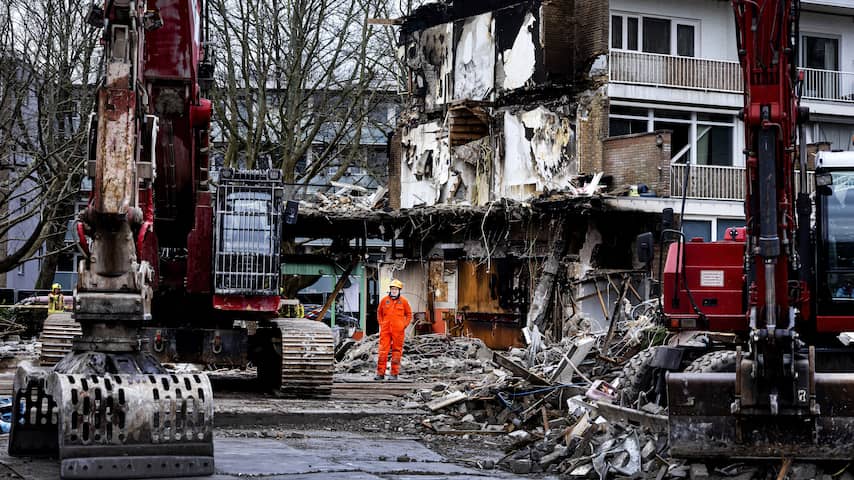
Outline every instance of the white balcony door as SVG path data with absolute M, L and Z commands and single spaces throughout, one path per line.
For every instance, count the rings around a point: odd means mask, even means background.
M 802 38 L 802 50 L 801 65 L 812 71 L 807 71 L 805 81 L 805 96 L 826 99 L 838 99 L 840 95 L 839 56 L 839 38 L 804 34 Z

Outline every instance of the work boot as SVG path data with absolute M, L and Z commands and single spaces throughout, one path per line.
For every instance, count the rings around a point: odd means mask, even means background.
M 374 378 L 375 381 L 380 381 L 384 380 L 385 376 L 380 374 L 376 374 Z
M 394 374 L 393 374 L 389 376 L 389 381 L 397 381 L 398 379 L 398 375 Z

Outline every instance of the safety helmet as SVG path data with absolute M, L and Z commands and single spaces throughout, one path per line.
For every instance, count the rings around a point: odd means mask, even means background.
M 395 287 L 402 290 L 404 286 L 403 282 L 397 279 L 393 279 L 390 283 L 389 285 L 390 289 L 391 287 Z
M 54 283 L 51 288 L 52 290 L 56 289 L 60 289 L 61 291 L 62 287 L 61 284 L 57 283 Z

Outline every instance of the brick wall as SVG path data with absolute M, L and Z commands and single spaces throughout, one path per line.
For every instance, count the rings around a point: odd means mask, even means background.
M 401 203 L 401 138 L 400 129 L 395 131 L 388 145 L 388 189 L 389 207 L 395 210 L 399 210 Z
M 617 192 L 624 191 L 632 184 L 645 184 L 659 196 L 669 196 L 670 188 L 670 177 L 669 166 L 671 158 L 671 132 L 666 130 L 608 138 L 604 142 L 604 159 L 603 170 L 605 174 L 613 177 L 613 191 Z M 661 145 L 657 144 L 660 135 Z
M 578 170 L 579 174 L 594 173 L 603 171 L 603 141 L 608 137 L 608 123 L 609 101 L 602 88 L 578 97 L 578 105 L 576 113 L 576 127 Z
M 576 52 L 574 47 L 577 34 L 575 12 L 575 0 L 544 0 L 540 8 L 541 40 L 544 44 L 543 55 L 543 61 L 545 69 L 550 80 L 558 82 L 565 82 L 572 79 L 576 73 L 575 56 Z
M 599 55 L 608 54 L 610 15 L 610 2 L 606 0 L 575 0 L 576 31 L 577 37 L 575 43 L 575 60 L 581 67 Z M 578 72 L 586 74 L 588 72 Z

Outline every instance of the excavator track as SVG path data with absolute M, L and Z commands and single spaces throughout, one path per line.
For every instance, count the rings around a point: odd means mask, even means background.
M 334 337 L 331 329 L 321 322 L 302 318 L 303 319 L 278 319 L 274 321 L 281 332 L 281 384 L 279 388 L 281 395 L 291 397 L 327 397 L 331 395 L 333 381 L 334 361 Z
M 73 320 L 71 313 L 56 313 L 48 316 L 44 323 L 39 339 L 41 343 L 41 349 L 39 360 L 41 366 L 52 366 L 58 363 L 66 354 L 72 350 L 72 341 L 74 337 L 82 335 L 81 327 L 79 323 Z

